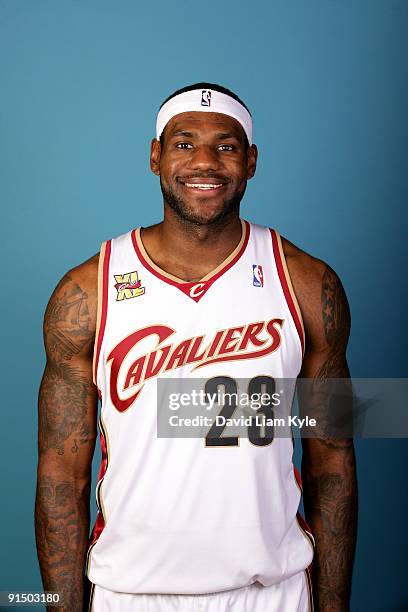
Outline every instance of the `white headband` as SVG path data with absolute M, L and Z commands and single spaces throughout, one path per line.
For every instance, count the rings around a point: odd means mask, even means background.
M 252 145 L 252 119 L 250 114 L 243 105 L 230 96 L 214 90 L 206 89 L 195 89 L 180 94 L 172 98 L 163 105 L 158 114 L 156 124 L 156 137 L 158 141 L 165 127 L 172 117 L 178 114 L 192 111 L 221 113 L 232 117 L 240 123 L 246 134 L 249 144 Z

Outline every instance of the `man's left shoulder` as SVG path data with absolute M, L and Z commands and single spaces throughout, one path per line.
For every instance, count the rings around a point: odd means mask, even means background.
M 327 317 L 329 312 L 333 315 L 337 312 L 348 312 L 347 298 L 339 276 L 326 262 L 307 253 L 295 245 L 286 238 L 282 237 L 282 246 L 292 284 L 306 327 L 313 327 L 317 322 L 320 328 L 320 322 Z
M 327 263 L 311 255 L 298 247 L 286 238 L 281 235 L 282 248 L 292 282 L 296 293 L 305 294 L 310 297 L 314 294 L 320 293 L 323 279 L 328 270 L 332 270 L 333 274 L 335 274 L 333 270 L 329 267 Z

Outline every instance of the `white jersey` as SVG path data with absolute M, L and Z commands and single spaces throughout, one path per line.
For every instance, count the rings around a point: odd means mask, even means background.
M 216 440 L 215 447 L 202 438 L 162 438 L 157 435 L 157 378 L 202 378 L 254 379 L 261 376 L 295 380 L 301 368 L 304 340 L 302 320 L 286 265 L 278 232 L 242 220 L 242 236 L 239 245 L 223 263 L 197 283 L 186 282 L 159 269 L 145 251 L 138 228 L 102 244 L 99 265 L 98 321 L 94 359 L 94 374 L 101 401 L 100 429 L 102 460 L 96 494 L 99 509 L 88 552 L 87 574 L 91 582 L 113 591 L 128 593 L 202 594 L 228 590 L 259 582 L 268 587 L 309 568 L 313 557 L 313 537 L 298 512 L 301 493 L 297 474 L 292 463 L 293 439 L 277 437 L 262 446 L 246 437 Z

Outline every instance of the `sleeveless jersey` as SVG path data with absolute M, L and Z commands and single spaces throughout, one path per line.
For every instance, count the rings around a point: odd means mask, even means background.
M 157 434 L 157 378 L 213 378 L 218 376 L 251 379 L 261 375 L 295 380 L 301 368 L 305 332 L 285 261 L 278 231 L 241 221 L 242 235 L 239 245 L 220 266 L 198 282 L 186 282 L 159 269 L 144 249 L 138 228 L 102 244 L 99 263 L 98 318 L 94 357 L 94 378 L 102 405 L 99 421 L 102 459 L 96 491 L 98 512 L 87 555 L 87 574 L 91 582 L 110 590 L 129 593 L 203 594 L 238 588 L 257 581 L 268 587 L 310 567 L 313 556 L 313 537 L 298 511 L 301 493 L 299 475 L 292 463 L 293 439 L 276 437 L 271 443 L 259 446 L 244 436 L 231 445 L 207 446 L 202 438 L 160 438 Z

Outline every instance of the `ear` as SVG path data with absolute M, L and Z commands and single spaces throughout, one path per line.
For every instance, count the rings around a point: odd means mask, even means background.
M 160 168 L 161 148 L 161 144 L 157 139 L 153 139 L 151 143 L 150 160 L 150 167 L 152 171 L 156 176 L 160 176 Z
M 250 179 L 255 175 L 257 162 L 258 153 L 257 146 L 253 144 L 248 148 L 247 153 L 247 179 Z

